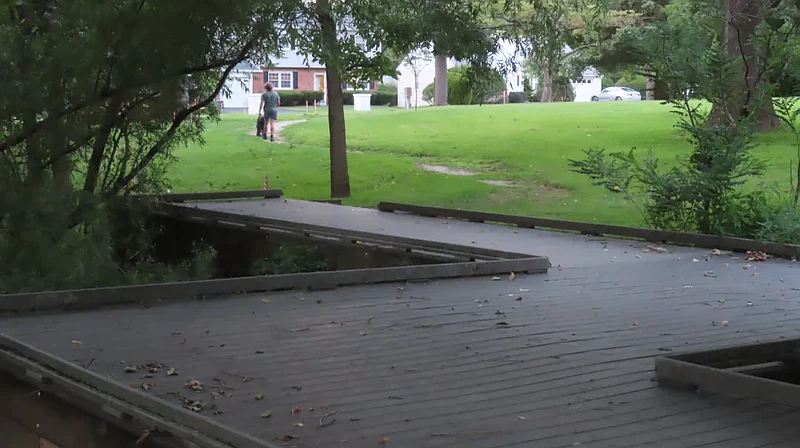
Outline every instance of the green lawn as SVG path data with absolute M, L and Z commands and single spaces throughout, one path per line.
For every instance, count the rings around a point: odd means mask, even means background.
M 347 111 L 347 126 L 350 172 L 353 196 L 348 203 L 369 206 L 386 200 L 623 224 L 642 224 L 635 208 L 621 197 L 592 186 L 587 178 L 568 172 L 567 159 L 581 157 L 583 149 L 591 147 L 625 150 L 635 147 L 642 152 L 651 149 L 667 162 L 690 150 L 686 141 L 673 127 L 676 117 L 658 102 L 610 103 L 577 103 L 527 104 L 426 108 L 419 111 L 381 108 L 365 113 Z M 226 114 L 219 125 L 213 125 L 206 134 L 206 146 L 178 150 L 180 161 L 170 172 L 177 191 L 228 190 L 261 188 L 265 172 L 269 173 L 271 186 L 282 188 L 288 197 L 321 199 L 329 196 L 327 121 L 322 107 L 317 115 L 283 114 L 282 120 L 308 118 L 307 122 L 287 127 L 284 132 L 290 144 L 270 144 L 247 134 L 254 127 L 254 117 Z M 789 162 L 794 153 L 789 135 L 783 131 L 760 136 L 756 154 L 771 164 L 766 179 L 787 183 Z M 420 163 L 458 168 L 478 173 L 472 177 L 429 172 L 416 167 Z M 514 186 L 486 184 L 487 180 L 504 181 Z

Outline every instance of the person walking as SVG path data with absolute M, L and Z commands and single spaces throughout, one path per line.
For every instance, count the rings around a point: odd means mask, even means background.
M 275 122 L 277 119 L 277 109 L 280 105 L 280 96 L 274 89 L 272 83 L 267 82 L 265 86 L 265 91 L 263 94 L 262 92 L 259 110 L 263 112 L 264 118 L 264 131 L 262 135 L 265 140 L 267 139 L 267 129 L 269 132 L 269 140 L 274 141 Z

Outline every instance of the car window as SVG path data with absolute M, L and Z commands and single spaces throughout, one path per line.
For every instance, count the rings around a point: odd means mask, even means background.
M 600 92 L 603 93 L 608 93 L 612 90 L 609 88 L 605 88 L 607 89 L 604 89 Z
M 624 87 L 621 89 L 627 92 L 635 92 L 635 90 L 631 88 L 627 87 Z

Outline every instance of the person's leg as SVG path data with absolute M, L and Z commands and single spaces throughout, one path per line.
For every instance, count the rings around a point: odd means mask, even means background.
M 275 122 L 277 119 L 277 111 L 272 111 L 269 117 L 268 117 L 270 125 L 270 130 L 269 137 L 271 141 L 274 141 Z

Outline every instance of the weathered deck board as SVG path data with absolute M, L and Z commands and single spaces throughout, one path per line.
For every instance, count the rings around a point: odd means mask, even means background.
M 635 259 L 631 246 L 641 247 L 648 244 L 610 238 L 581 236 L 575 234 L 468 222 L 385 213 L 372 209 L 317 203 L 287 199 L 196 203 L 184 206 L 209 210 L 254 216 L 291 222 L 334 227 L 394 236 L 414 238 L 525 253 L 549 257 L 554 266 L 559 265 L 572 267 L 601 265 L 611 262 L 621 263 L 651 261 L 658 254 L 645 254 L 642 259 Z M 690 248 L 672 248 L 677 253 L 688 255 L 706 251 Z
M 156 383 L 151 392 L 171 402 L 176 392 L 216 404 L 223 413 L 214 417 L 226 425 L 266 439 L 286 434 L 299 435 L 286 446 L 379 446 L 379 438 L 389 437 L 387 446 L 442 447 L 696 447 L 794 447 L 800 432 L 798 410 L 747 400 L 691 394 L 658 388 L 652 380 L 653 357 L 672 351 L 693 350 L 788 337 L 800 334 L 800 279 L 797 264 L 773 260 L 743 269 L 746 263 L 723 256 L 694 262 L 683 254 L 641 254 L 628 246 L 628 262 L 588 263 L 585 268 L 554 269 L 546 276 L 518 276 L 514 281 L 479 278 L 421 284 L 364 286 L 327 291 L 262 295 L 142 308 L 120 308 L 64 314 L 35 315 L 0 319 L 0 330 L 106 375 L 125 384 Z M 181 376 L 140 379 L 138 374 L 123 374 L 124 365 L 155 360 L 178 368 Z M 208 390 L 202 393 L 180 388 L 189 379 L 201 380 Z M 336 424 L 316 429 L 321 416 L 335 410 Z M 234 393 L 213 400 L 210 391 Z M 271 420 L 258 417 L 267 410 L 274 412 Z M 303 412 L 292 417 L 290 410 L 296 404 Z M 219 377 L 230 389 L 220 389 Z M 253 378 L 244 383 L 237 374 Z

